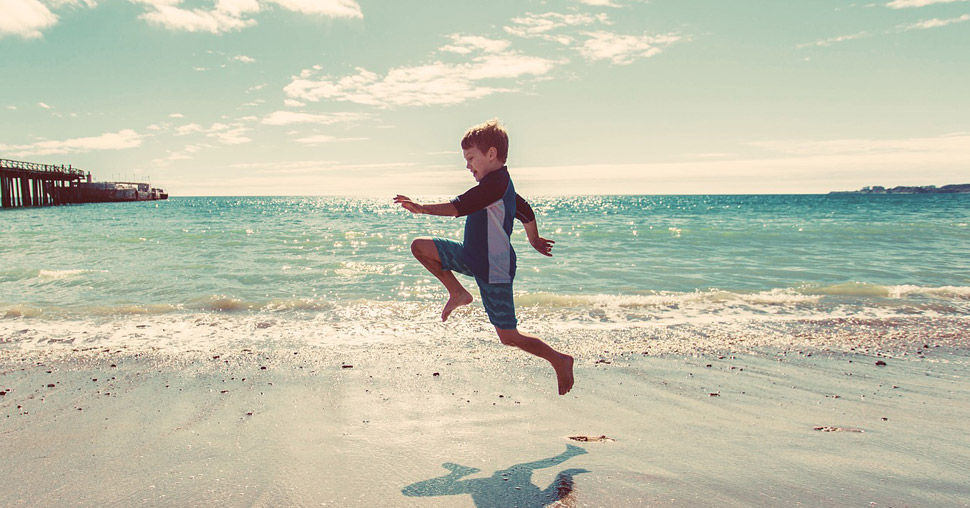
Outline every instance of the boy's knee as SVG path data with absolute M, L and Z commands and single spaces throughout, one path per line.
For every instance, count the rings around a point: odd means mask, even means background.
M 433 240 L 426 238 L 416 238 L 411 242 L 410 247 L 412 254 L 416 257 L 429 257 L 429 248 L 434 249 L 434 245 Z

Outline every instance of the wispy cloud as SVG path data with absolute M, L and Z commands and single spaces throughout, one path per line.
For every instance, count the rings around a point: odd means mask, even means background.
M 328 135 L 314 135 L 296 139 L 297 142 L 304 144 L 312 145 L 330 143 L 352 142 L 357 141 L 363 141 L 369 139 L 359 137 L 355 138 L 347 137 L 339 137 Z
M 970 14 L 965 14 L 955 18 L 943 19 L 935 18 L 927 20 L 923 20 L 910 25 L 907 25 L 900 27 L 904 30 L 916 30 L 936 28 L 963 22 L 970 21 Z
M 256 60 L 248 56 L 242 55 L 237 55 L 239 56 L 235 56 L 231 59 L 234 61 L 238 61 L 244 63 L 254 63 Z
M 305 14 L 310 14 L 321 15 L 334 18 L 362 18 L 363 14 L 356 0 L 269 0 L 269 3 L 276 4 L 288 10 Z
M 251 129 L 243 123 L 239 122 L 228 124 L 217 122 L 207 127 L 194 123 L 183 125 L 176 128 L 174 132 L 175 136 L 185 136 L 197 133 L 201 133 L 208 137 L 213 138 L 224 144 L 233 145 L 247 143 L 253 141 L 245 135 Z
M 360 7 L 355 0 L 216 0 L 212 9 L 181 7 L 183 0 L 129 0 L 133 3 L 143 5 L 149 10 L 138 17 L 143 20 L 170 30 L 219 34 L 243 29 L 257 23 L 252 16 L 266 9 L 267 5 L 275 5 L 287 10 L 300 13 L 335 18 L 362 18 L 362 13 Z
M 593 31 L 588 30 L 591 25 L 609 26 L 613 24 L 607 14 L 571 13 L 548 12 L 543 14 L 530 13 L 524 16 L 513 18 L 510 25 L 503 28 L 508 34 L 525 38 L 539 38 L 573 48 L 584 58 L 590 61 L 607 60 L 614 64 L 623 65 L 630 64 L 640 58 L 647 58 L 658 54 L 671 44 L 686 39 L 682 35 L 674 33 L 660 34 L 622 34 L 602 29 Z M 610 2 L 593 0 L 582 2 L 589 5 L 618 7 Z
M 453 43 L 440 48 L 440 51 L 449 52 L 464 55 L 477 51 L 481 51 L 485 53 L 500 53 L 506 51 L 512 44 L 508 41 L 491 39 L 479 36 L 467 36 L 453 33 L 450 37 Z
M 832 37 L 809 43 L 800 44 L 796 46 L 799 49 L 810 47 L 825 47 L 842 42 L 864 38 L 872 35 L 871 33 L 862 31 L 857 33 Z
M 539 38 L 567 45 L 571 44 L 575 39 L 570 35 L 559 33 L 552 33 L 568 27 L 588 26 L 596 23 L 611 24 L 606 14 L 595 15 L 583 13 L 566 14 L 553 12 L 541 14 L 528 13 L 524 16 L 513 18 L 510 25 L 503 28 L 507 33 L 514 36 L 526 38 Z
M 960 2 L 969 1 L 967 0 L 894 0 L 886 4 L 887 7 L 895 9 L 923 7 L 936 4 L 942 4 Z
M 356 121 L 365 118 L 366 115 L 359 113 L 345 113 L 347 112 L 335 113 L 317 114 L 287 111 L 275 111 L 262 119 L 262 124 L 278 126 L 296 124 L 307 124 L 330 125 L 340 123 Z
M 121 150 L 140 146 L 142 142 L 142 136 L 131 129 L 124 129 L 114 133 L 105 133 L 97 136 L 74 138 L 63 140 L 44 140 L 29 144 L 15 145 L 0 144 L 0 150 L 14 157 L 82 153 L 106 150 Z
M 588 38 L 579 48 L 580 54 L 588 60 L 594 61 L 601 60 L 608 60 L 614 64 L 623 65 L 632 63 L 639 58 L 648 58 L 659 54 L 668 46 L 682 40 L 682 36 L 673 33 L 658 35 L 622 35 L 606 31 L 584 33 Z
M 184 9 L 179 7 L 181 0 L 130 0 L 134 3 L 145 5 L 149 10 L 139 16 L 140 19 L 167 29 L 192 32 L 206 32 L 216 34 L 237 30 L 257 24 L 255 20 L 244 17 L 259 10 L 259 4 L 254 0 L 231 0 L 218 3 L 215 8 L 210 10 L 200 9 Z
M 220 143 L 231 145 L 237 145 L 253 141 L 245 135 L 250 129 L 240 124 L 231 124 L 215 123 L 205 131 L 207 136 L 217 139 Z
M 513 91 L 512 83 L 500 87 L 495 81 L 519 79 L 528 76 L 541 76 L 550 72 L 558 64 L 555 60 L 509 52 L 500 54 L 484 53 L 459 63 L 436 62 L 420 66 L 391 68 L 384 76 L 358 66 L 355 74 L 341 77 L 325 76 L 318 79 L 310 79 L 318 69 L 305 70 L 283 89 L 289 99 L 310 102 L 325 100 L 342 101 L 384 108 L 407 106 L 452 105 L 498 93 Z
M 576 0 L 580 3 L 585 4 L 590 6 L 603 7 L 620 7 L 620 5 L 615 3 L 611 0 Z
M 922 30 L 943 27 L 948 25 L 970 21 L 970 14 L 965 14 L 955 18 L 942 19 L 936 18 L 925 20 L 910 24 L 900 25 L 894 29 L 882 32 L 881 35 L 884 35 L 915 30 Z M 812 47 L 827 47 L 838 43 L 870 37 L 875 35 L 869 32 L 862 31 L 857 33 L 832 37 L 808 43 L 798 44 L 796 48 L 801 49 Z
M 205 129 L 201 125 L 194 123 L 178 126 L 175 131 L 175 136 L 182 136 L 194 133 L 195 132 L 201 132 Z

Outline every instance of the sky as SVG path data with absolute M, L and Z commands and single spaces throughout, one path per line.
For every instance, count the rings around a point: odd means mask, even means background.
M 871 3 L 830 0 L 379 0 L 0 0 L 0 158 L 80 167 L 99 180 L 148 181 L 174 195 L 456 195 L 476 183 L 465 167 L 458 141 L 468 127 L 498 117 L 510 133 L 509 169 L 522 195 L 821 193 L 877 186 L 970 184 L 970 0 L 879 0 Z

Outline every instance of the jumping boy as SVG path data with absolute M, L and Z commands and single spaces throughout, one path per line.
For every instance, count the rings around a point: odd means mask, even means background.
M 452 273 L 456 272 L 475 277 L 486 312 L 503 344 L 513 346 L 549 361 L 556 372 L 560 396 L 566 394 L 573 386 L 573 358 L 555 350 L 538 338 L 520 333 L 517 329 L 512 288 L 516 267 L 516 256 L 510 242 L 514 218 L 522 222 L 531 245 L 543 255 L 550 256 L 554 241 L 539 237 L 535 216 L 529 204 L 516 194 L 507 168 L 508 138 L 506 130 L 495 120 L 469 128 L 460 142 L 467 165 L 478 184 L 450 202 L 422 205 L 401 194 L 393 200 L 412 213 L 457 217 L 467 215 L 463 242 L 440 238 L 417 238 L 411 244 L 412 254 L 448 289 L 449 297 L 441 314 L 442 321 L 446 321 L 454 308 L 472 303 L 473 297 Z

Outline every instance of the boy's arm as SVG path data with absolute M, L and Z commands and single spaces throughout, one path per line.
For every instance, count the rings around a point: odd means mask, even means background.
M 424 214 L 442 216 L 458 216 L 458 212 L 454 205 L 450 202 L 423 205 L 415 202 L 403 195 L 397 195 L 394 199 L 395 203 L 399 204 L 404 208 L 413 213 L 420 214 Z
M 537 222 L 533 211 L 530 205 L 520 196 L 516 193 L 516 218 L 522 221 L 525 230 L 530 243 L 537 251 L 546 256 L 552 256 L 551 251 L 554 241 L 543 238 L 539 236 Z
M 523 225 L 530 243 L 540 254 L 552 257 L 551 250 L 555 242 L 552 240 L 546 239 L 539 236 L 537 225 L 537 221 L 535 220 L 529 222 L 524 222 Z

